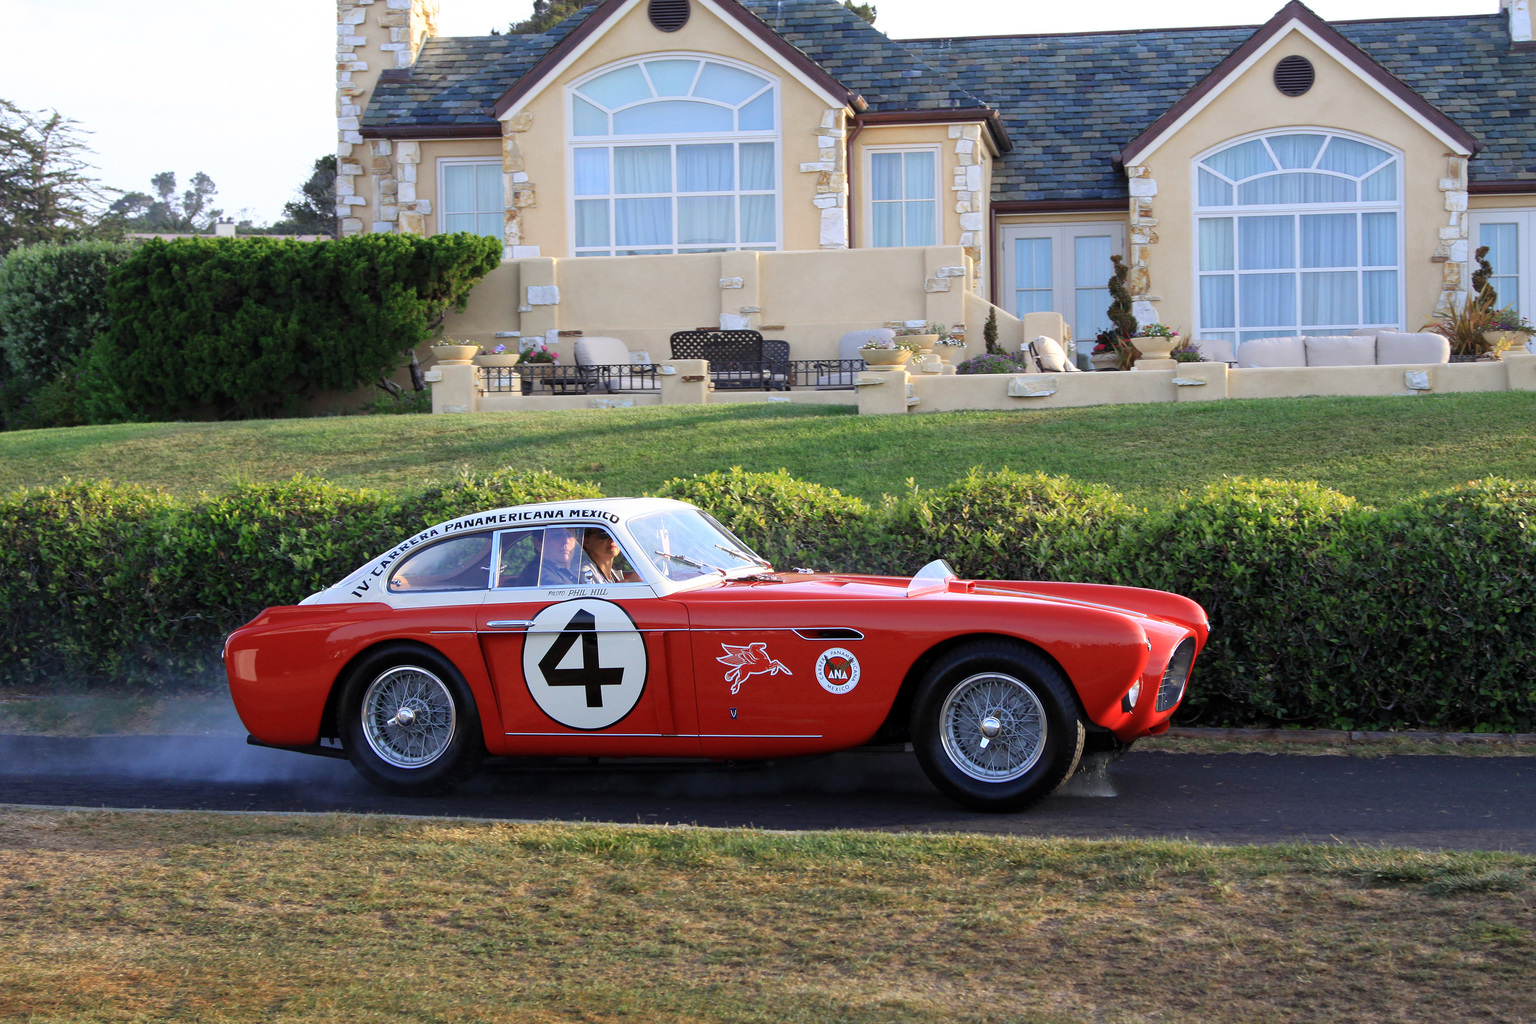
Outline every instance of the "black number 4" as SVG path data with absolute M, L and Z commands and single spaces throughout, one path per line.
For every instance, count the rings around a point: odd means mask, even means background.
M 603 668 L 599 666 L 598 640 L 594 615 L 589 611 L 584 609 L 576 612 L 548 651 L 538 662 L 538 666 L 549 686 L 585 686 L 586 705 L 590 708 L 603 707 L 602 686 L 622 684 L 623 668 Z M 559 664 L 579 639 L 581 643 L 581 664 L 579 668 L 558 668 Z

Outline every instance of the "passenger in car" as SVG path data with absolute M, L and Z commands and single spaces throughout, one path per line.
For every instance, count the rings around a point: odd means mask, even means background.
M 625 573 L 614 565 L 614 560 L 620 553 L 619 547 L 612 535 L 602 528 L 588 528 L 585 532 L 583 543 L 584 554 L 583 575 L 588 577 L 589 581 L 598 583 L 607 582 L 618 583 L 626 581 Z

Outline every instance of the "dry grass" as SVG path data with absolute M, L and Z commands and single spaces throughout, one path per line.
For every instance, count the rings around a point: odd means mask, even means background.
M 371 818 L 72 813 L 0 808 L 0 1019 L 8 1021 L 551 1021 L 823 1022 L 962 1021 L 1520 1021 L 1536 1019 L 1536 859 L 1513 855 L 1306 847 L 1210 848 L 1185 843 L 1080 841 L 501 824 Z

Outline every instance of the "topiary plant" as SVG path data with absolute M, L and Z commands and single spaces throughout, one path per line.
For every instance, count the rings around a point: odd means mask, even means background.
M 1119 338 L 1128 339 L 1137 336 L 1138 323 L 1132 312 L 1132 300 L 1125 283 L 1129 275 L 1129 268 L 1124 263 L 1120 255 L 1115 255 L 1110 258 L 1115 271 L 1107 283 L 1111 298 L 1107 314 Z

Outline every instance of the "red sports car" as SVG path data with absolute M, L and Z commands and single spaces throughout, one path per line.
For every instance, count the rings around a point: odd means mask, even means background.
M 1020 810 L 1052 792 L 1075 770 L 1084 749 L 1115 749 L 1166 729 L 1209 631 L 1207 617 L 1195 601 L 1160 591 L 1086 584 L 961 580 L 940 560 L 908 579 L 774 569 L 706 513 L 686 503 L 663 499 L 606 499 L 521 506 L 462 517 L 423 530 L 297 606 L 270 608 L 227 638 L 224 657 L 234 702 L 255 744 L 349 758 L 365 779 L 405 795 L 442 793 L 473 773 L 483 756 L 762 759 L 823 753 L 872 744 L 908 744 L 937 788 L 967 806 L 987 810 Z

